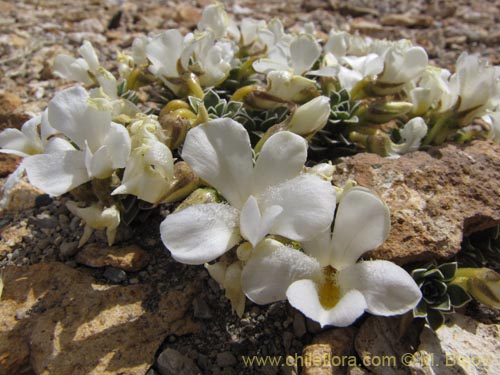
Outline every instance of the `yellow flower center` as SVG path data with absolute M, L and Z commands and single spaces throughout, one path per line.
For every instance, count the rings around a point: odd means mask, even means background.
M 319 300 L 322 306 L 326 309 L 332 309 L 339 301 L 341 296 L 340 289 L 337 284 L 336 277 L 336 271 L 332 266 L 328 266 L 323 269 L 324 275 L 324 279 L 318 290 Z

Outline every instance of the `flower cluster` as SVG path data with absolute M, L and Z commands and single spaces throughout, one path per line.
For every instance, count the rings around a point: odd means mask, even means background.
M 423 294 L 406 270 L 386 260 L 357 260 L 383 243 L 390 231 L 389 210 L 373 191 L 356 186 L 334 187 L 330 179 L 336 168 L 328 160 L 364 150 L 394 157 L 449 140 L 462 142 L 475 138 L 500 140 L 500 72 L 475 56 L 461 55 L 455 73 L 429 65 L 425 50 L 404 40 L 396 42 L 374 40 L 332 30 L 326 40 L 318 40 L 309 24 L 298 34 L 287 33 L 278 19 L 268 22 L 245 19 L 238 25 L 231 20 L 220 3 L 206 7 L 196 31 L 185 35 L 174 29 L 134 40 L 131 50 L 117 53 L 117 76 L 104 68 L 91 44 L 85 41 L 79 51 L 81 57 L 59 56 L 54 61 L 54 74 L 79 83 L 56 94 L 42 114 L 25 123 L 21 129 L 6 129 L 0 135 L 0 151 L 25 158 L 6 183 L 2 204 L 8 204 L 9 190 L 25 173 L 32 184 L 53 196 L 71 193 L 68 209 L 86 222 L 81 247 L 94 230 L 105 230 L 111 246 L 121 225 L 129 225 L 139 210 L 169 203 L 172 211 L 161 224 L 161 238 L 175 260 L 188 264 L 204 264 L 211 276 L 221 284 L 238 315 L 243 313 L 246 298 L 262 304 L 284 299 L 322 325 L 350 326 L 364 311 L 383 316 L 406 313 L 416 307 Z

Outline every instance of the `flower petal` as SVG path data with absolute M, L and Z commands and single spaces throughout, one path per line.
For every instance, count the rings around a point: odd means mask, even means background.
M 413 309 L 421 299 L 421 291 L 411 276 L 402 268 L 391 262 L 382 260 L 366 261 L 359 262 L 338 272 L 338 281 L 342 288 L 355 289 L 359 291 L 364 295 L 368 307 L 367 311 L 375 315 L 387 316 L 401 314 Z
M 265 142 L 263 147 L 257 158 L 253 174 L 254 180 L 254 187 L 252 191 L 256 194 L 258 194 L 268 187 L 277 185 L 299 175 L 304 166 L 307 156 L 307 143 L 302 137 L 287 131 L 282 131 L 273 135 Z
M 305 252 L 305 253 L 319 261 L 320 265 L 323 267 L 330 265 L 331 251 L 331 241 L 332 235 L 330 227 L 329 227 L 320 233 L 319 233 L 309 240 L 300 242 L 301 244 Z
M 102 141 L 105 137 L 111 121 L 111 114 L 107 111 L 103 111 L 97 110 L 89 106 L 87 102 L 89 96 L 85 89 L 80 86 L 76 86 L 64 90 L 54 96 L 48 107 L 48 120 L 51 126 L 65 135 L 72 141 L 82 150 L 85 148 L 85 140 L 88 143 L 90 148 L 95 151 L 101 146 Z
M 248 198 L 253 167 L 252 156 L 252 151 L 248 134 L 244 127 L 236 121 L 229 119 L 216 119 L 194 128 L 188 132 L 183 149 L 182 156 L 197 175 L 219 191 L 230 204 L 239 209 L 241 208 Z
M 275 220 L 272 229 L 270 233 L 277 234 L 296 241 L 302 241 L 307 240 L 329 227 L 333 218 L 333 214 L 335 207 L 335 193 L 330 183 L 326 182 L 316 175 L 307 174 L 303 174 L 286 181 L 276 186 L 272 186 L 263 192 L 257 197 L 261 211 L 263 211 L 272 206 L 281 206 L 284 210 Z
M 285 299 L 287 288 L 294 282 L 301 279 L 314 277 L 322 272 L 319 264 L 315 259 L 308 256 L 298 250 L 287 247 L 275 240 L 267 239 L 260 243 L 254 251 L 254 253 L 244 268 L 242 274 L 242 286 L 245 293 L 249 299 L 258 304 L 266 304 Z
M 332 256 L 330 264 L 335 268 L 340 269 L 355 263 L 359 257 L 367 251 L 375 249 L 382 244 L 389 235 L 390 227 L 390 215 L 389 210 L 385 204 L 371 190 L 360 187 L 354 187 L 347 192 L 340 202 L 336 216 L 332 240 Z
M 321 54 L 321 48 L 317 41 L 315 40 L 313 36 L 306 34 L 300 34 L 290 45 L 290 49 L 291 61 L 293 69 L 295 74 L 300 75 L 309 70 L 314 64 Z
M 178 60 L 183 49 L 183 38 L 181 33 L 175 29 L 171 29 L 163 32 L 152 40 L 151 42 L 147 44 L 145 49 L 147 57 L 152 63 L 149 68 L 154 75 L 163 75 L 167 77 L 175 77 L 179 76 L 177 69 Z
M 128 132 L 126 128 L 122 125 L 112 122 L 111 122 L 108 134 L 104 142 L 107 147 L 108 152 L 111 160 L 113 169 L 124 168 L 130 153 L 131 147 L 131 140 Z
M 33 155 L 23 160 L 30 183 L 51 195 L 57 196 L 61 195 L 82 184 L 90 180 L 86 170 L 84 159 L 84 152 L 78 151 L 66 151 L 46 154 Z
M 320 323 L 321 326 L 332 325 L 340 327 L 348 326 L 355 322 L 364 312 L 367 307 L 363 294 L 356 290 L 351 290 L 344 294 L 338 302 L 333 308 L 328 310 L 323 307 L 320 302 L 316 283 L 311 280 L 306 279 L 299 280 L 290 285 L 286 293 L 289 303 L 308 317 Z
M 240 230 L 243 238 L 249 241 L 252 245 L 254 247 L 269 233 L 276 218 L 284 210 L 279 206 L 273 206 L 269 207 L 261 214 L 257 201 L 254 196 L 250 196 L 249 198 L 242 208 L 240 216 Z
M 180 262 L 188 264 L 202 264 L 213 260 L 223 254 L 239 242 L 240 238 L 238 228 L 238 210 L 226 204 L 211 203 L 192 206 L 175 213 L 168 215 L 161 224 L 160 229 L 162 241 L 170 251 L 174 259 Z

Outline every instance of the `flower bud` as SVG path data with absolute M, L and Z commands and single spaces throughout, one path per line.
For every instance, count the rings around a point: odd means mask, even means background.
M 183 202 L 179 204 L 175 211 L 179 211 L 190 206 L 201 204 L 212 203 L 220 203 L 221 199 L 216 190 L 212 188 L 198 188 L 191 193 Z
M 384 123 L 403 115 L 409 112 L 413 108 L 413 104 L 408 102 L 402 102 L 378 100 L 364 100 L 358 107 L 355 112 L 354 115 L 358 117 L 361 122 Z
M 459 268 L 456 273 L 453 283 L 463 287 L 468 293 L 481 303 L 493 308 L 500 308 L 500 274 L 488 268 Z
M 174 166 L 174 179 L 168 191 L 162 199 L 161 201 L 164 203 L 169 203 L 177 201 L 183 199 L 196 189 L 199 185 L 199 179 L 197 175 L 196 176 L 187 163 L 183 162 L 177 162 Z
M 291 131 L 304 137 L 311 137 L 325 126 L 328 120 L 330 113 L 330 99 L 325 96 L 319 96 L 300 106 L 296 110 L 293 114 L 288 124 L 287 130 Z

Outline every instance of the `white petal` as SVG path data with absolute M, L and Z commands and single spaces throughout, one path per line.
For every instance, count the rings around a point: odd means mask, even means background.
M 107 146 L 108 153 L 111 160 L 113 169 L 124 168 L 130 153 L 131 147 L 131 140 L 128 132 L 126 128 L 122 125 L 112 122 L 111 123 L 106 138 L 103 143 Z
M 273 135 L 265 142 L 263 147 L 257 158 L 253 174 L 254 180 L 254 187 L 252 191 L 256 194 L 258 194 L 268 187 L 279 184 L 297 176 L 302 170 L 307 157 L 307 142 L 302 137 L 287 131 L 282 131 Z
M 240 230 L 243 237 L 251 243 L 254 248 L 268 233 L 269 233 L 276 218 L 284 210 L 279 206 L 273 206 L 269 207 L 261 214 L 257 201 L 252 195 L 249 198 L 242 208 L 240 216 Z
M 319 233 L 309 240 L 300 242 L 306 254 L 316 259 L 320 264 L 323 267 L 330 265 L 331 255 L 331 241 L 332 235 L 330 227 L 327 227 L 323 232 Z
M 297 109 L 293 114 L 287 128 L 290 131 L 305 137 L 310 137 L 317 131 L 323 128 L 327 123 L 330 113 L 330 99 L 325 96 L 318 96 L 297 108 Z
M 302 241 L 307 240 L 329 227 L 333 218 L 333 214 L 335 207 L 335 193 L 330 183 L 326 182 L 316 175 L 306 174 L 302 174 L 279 185 L 270 187 L 257 197 L 261 211 L 271 206 L 281 206 L 283 210 L 282 214 L 277 217 L 272 228 L 271 233 L 280 235 L 296 241 Z
M 85 148 L 85 142 L 86 140 L 92 150 L 98 149 L 108 130 L 111 119 L 111 114 L 107 111 L 99 111 L 89 106 L 87 102 L 89 96 L 85 89 L 80 86 L 76 86 L 64 90 L 54 96 L 49 104 L 48 109 L 48 119 L 52 127 L 64 134 L 82 150 Z
M 188 132 L 182 152 L 182 156 L 197 175 L 219 191 L 230 204 L 237 208 L 241 208 L 248 198 L 253 167 L 252 156 L 252 151 L 248 134 L 246 130 L 242 125 L 231 119 L 217 119 L 196 127 Z
M 266 304 L 285 299 L 287 289 L 294 281 L 302 279 L 315 277 L 321 274 L 321 268 L 318 262 L 314 259 L 295 249 L 289 248 L 276 241 L 272 240 L 266 239 L 255 249 L 254 254 L 247 263 L 243 270 L 242 277 L 242 286 L 245 293 L 249 299 L 258 304 Z
M 387 316 L 401 314 L 410 310 L 417 305 L 421 298 L 421 293 L 419 288 L 411 276 L 402 268 L 391 262 L 382 260 L 374 261 L 363 261 L 342 270 L 338 272 L 337 276 L 339 284 L 344 288 L 355 289 L 361 292 L 364 296 L 368 306 L 367 311 L 375 315 Z
M 170 251 L 174 259 L 180 262 L 188 264 L 202 264 L 213 260 L 220 256 L 237 244 L 240 239 L 238 228 L 238 211 L 229 205 L 210 203 L 197 205 L 185 208 L 181 211 L 168 215 L 161 224 L 160 229 L 162 241 Z
M 90 71 L 94 72 L 98 69 L 100 65 L 99 62 L 97 55 L 92 45 L 89 41 L 84 41 L 84 42 L 80 48 L 79 47 L 79 52 L 84 59 L 87 63 Z
M 111 158 L 110 160 L 107 146 L 104 145 L 99 148 L 93 155 L 88 146 L 85 151 L 85 162 L 88 173 L 90 177 L 94 178 L 101 178 L 99 179 L 110 177 L 113 171 L 112 164 Z
M 62 138 L 56 137 L 54 137 L 50 139 L 49 140 L 45 146 L 44 151 L 46 153 L 51 153 L 67 151 L 72 151 L 76 150 L 74 146 L 68 141 Z
M 338 302 L 333 308 L 328 310 L 323 307 L 320 302 L 316 283 L 311 280 L 306 279 L 299 280 L 290 285 L 286 293 L 289 303 L 309 318 L 318 322 L 323 327 L 326 325 L 332 325 L 342 327 L 348 326 L 355 322 L 364 312 L 367 307 L 365 299 L 359 291 L 355 290 L 351 290 L 344 294 Z
M 177 77 L 179 74 L 177 70 L 177 63 L 182 51 L 183 38 L 179 30 L 173 29 L 163 32 L 152 40 L 145 48 L 147 57 L 151 62 L 150 71 L 154 74 L 164 75 L 168 77 Z
M 339 67 L 337 66 L 327 66 L 317 70 L 307 72 L 307 76 L 308 75 L 323 77 L 335 77 L 338 75 L 339 71 Z
M 266 74 L 272 71 L 288 71 L 291 69 L 286 64 L 268 59 L 260 59 L 256 61 L 252 65 L 255 71 L 261 73 Z
M 415 117 L 408 121 L 400 132 L 403 142 L 400 144 L 392 146 L 392 151 L 400 155 L 416 151 L 419 149 L 421 142 L 427 133 L 428 128 L 423 118 L 419 117 Z
M 314 64 L 319 57 L 321 53 L 321 48 L 317 41 L 310 35 L 306 34 L 302 34 L 295 39 L 290 45 L 290 50 L 292 65 L 295 74 L 300 75 L 309 70 Z
M 354 187 L 348 191 L 342 199 L 339 204 L 335 221 L 332 242 L 332 252 L 331 265 L 338 269 L 354 264 L 360 256 L 366 252 L 374 249 L 381 245 L 389 235 L 390 229 L 390 215 L 388 207 L 371 190 L 360 187 Z
M 89 68 L 87 63 L 82 59 L 76 59 L 73 57 L 65 55 L 57 55 L 54 61 L 53 71 L 55 75 L 67 80 L 72 80 L 83 83 L 89 85 L 94 83 L 90 77 L 88 73 Z
M 57 196 L 61 195 L 82 184 L 90 180 L 85 167 L 84 156 L 84 152 L 78 151 L 67 151 L 62 152 L 47 154 L 34 155 L 24 159 L 23 164 L 26 168 L 26 170 L 30 183 L 51 195 Z
M 4 130 L 0 133 L 0 146 L 2 149 L 0 152 L 5 153 L 11 154 L 23 157 L 30 155 L 30 144 L 28 138 L 18 129 L 9 128 Z

